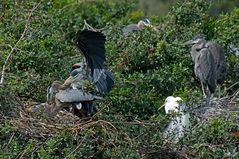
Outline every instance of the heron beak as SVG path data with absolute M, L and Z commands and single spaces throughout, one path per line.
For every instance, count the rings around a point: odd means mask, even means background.
M 192 40 L 190 40 L 182 44 L 185 45 L 189 45 L 193 44 L 194 41 Z
M 164 103 L 161 107 L 160 106 L 158 110 L 160 110 L 165 107 L 165 105 Z

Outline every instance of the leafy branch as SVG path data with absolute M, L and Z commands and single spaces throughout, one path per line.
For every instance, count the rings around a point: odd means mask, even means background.
M 14 45 L 12 48 L 12 46 L 8 46 L 12 49 L 11 50 L 8 55 L 5 61 L 2 69 L 0 82 L 0 86 L 3 85 L 4 85 L 5 72 L 8 64 L 9 64 L 11 58 L 19 43 L 24 37 L 25 36 L 28 29 L 30 23 L 30 19 L 33 14 L 33 12 L 37 9 L 41 2 L 40 2 L 34 6 L 31 10 L 27 18 L 26 19 L 25 26 L 20 38 L 18 40 Z

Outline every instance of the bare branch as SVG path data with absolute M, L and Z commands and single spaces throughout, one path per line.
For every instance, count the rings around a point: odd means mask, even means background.
M 84 24 L 83 31 L 85 29 L 95 31 L 101 32 L 108 29 L 107 28 L 107 27 L 102 28 L 98 29 L 93 28 L 92 26 L 88 24 L 86 20 L 84 20 Z
M 86 22 L 86 20 L 84 20 L 84 28 L 82 29 L 89 29 L 87 30 L 97 31 L 95 29 Z
M 39 5 L 40 5 L 41 1 L 39 3 L 32 8 L 26 20 L 25 27 L 22 33 L 20 38 L 19 39 L 11 49 L 11 50 L 8 55 L 4 63 L 2 70 L 1 76 L 0 85 L 3 85 L 4 84 L 5 72 L 8 64 L 13 54 L 16 49 L 17 46 L 21 40 L 22 40 L 26 33 L 27 32 L 30 21 L 31 16 L 32 16 L 34 11 L 36 10 Z
M 82 147 L 82 143 L 86 140 L 87 134 L 85 134 L 85 135 L 81 141 L 76 147 L 76 148 L 67 155 L 64 159 L 68 159 L 66 158 L 70 157 L 70 155 L 74 154 L 75 150 L 76 152 L 78 148 L 80 148 L 81 145 Z

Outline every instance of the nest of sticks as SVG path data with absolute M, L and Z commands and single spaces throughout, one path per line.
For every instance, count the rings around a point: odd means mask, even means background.
M 116 129 L 111 123 L 103 120 L 98 120 L 97 117 L 99 116 L 100 112 L 96 113 L 93 117 L 89 118 L 80 118 L 65 110 L 63 110 L 59 111 L 57 115 L 53 117 L 49 118 L 45 116 L 43 112 L 40 110 L 33 113 L 29 113 L 29 106 L 25 106 L 19 111 L 19 115 L 18 115 L 14 117 L 4 116 L 1 117 L 2 121 L 1 123 L 8 121 L 8 124 L 10 124 L 12 128 L 25 135 L 28 136 L 39 138 L 45 138 L 52 137 L 56 135 L 60 132 L 62 131 L 66 131 L 76 135 L 82 130 L 85 130 L 92 127 L 100 127 L 106 129 L 106 127 L 112 129 Z M 46 103 L 42 103 L 43 105 Z
M 41 110 L 34 113 L 29 113 L 28 109 L 37 104 L 31 103 L 22 103 L 17 105 L 20 106 L 15 113 L 19 115 L 13 116 L 6 116 L 2 115 L 0 125 L 7 122 L 13 128 L 18 132 L 24 135 L 40 139 L 47 139 L 55 136 L 61 132 L 66 131 L 70 133 L 74 136 L 78 135 L 83 131 L 93 127 L 98 127 L 102 129 L 107 130 L 106 132 L 114 132 L 118 129 L 113 125 L 116 123 L 98 119 L 101 114 L 99 111 L 93 117 L 89 118 L 80 119 L 80 118 L 65 110 L 61 110 L 57 115 L 51 118 L 45 117 Z M 237 104 L 237 101 L 232 101 L 228 99 L 222 100 L 215 100 L 209 108 L 202 103 L 196 108 L 192 111 L 203 121 L 208 120 L 216 116 L 221 116 L 226 117 L 233 113 L 238 113 L 239 111 Z M 160 148 L 151 148 L 149 147 L 139 148 L 139 152 L 142 158 L 148 158 L 146 159 L 156 158 L 160 156 L 169 156 L 172 158 L 193 158 L 197 156 L 186 149 L 174 149 L 170 146 L 165 145 Z M 153 126 L 153 123 L 149 123 L 141 122 L 134 122 L 136 121 L 127 123 L 128 124 L 139 124 L 145 126 Z M 44 107 L 45 103 L 40 103 Z
M 213 118 L 216 117 L 221 117 L 226 119 L 230 118 L 231 115 L 239 115 L 239 110 L 238 103 L 237 101 L 233 101 L 227 98 L 223 98 L 219 99 L 216 99 L 212 100 L 211 104 L 209 105 L 204 104 L 206 103 L 205 101 L 201 101 L 200 103 L 195 105 L 195 107 L 192 107 L 191 112 L 193 114 L 202 122 L 208 121 Z

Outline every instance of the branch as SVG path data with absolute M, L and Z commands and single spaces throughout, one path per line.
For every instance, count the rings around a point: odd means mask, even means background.
M 84 20 L 84 25 L 83 30 L 86 29 L 88 30 L 101 32 L 108 29 L 106 28 L 108 27 L 105 27 L 98 29 L 93 28 L 92 26 L 88 24 L 86 20 Z
M 85 135 L 81 141 L 76 147 L 76 148 L 67 155 L 64 159 L 68 159 L 66 158 L 70 157 L 70 155 L 74 154 L 75 150 L 76 152 L 78 148 L 80 148 L 81 145 L 82 147 L 82 143 L 86 140 L 87 134 L 85 134 Z
M 86 22 L 86 20 L 84 20 L 84 28 L 82 29 L 89 29 L 87 30 L 97 31 L 95 29 Z
M 22 40 L 26 33 L 27 32 L 30 21 L 30 19 L 33 14 L 33 13 L 37 8 L 40 4 L 42 2 L 40 2 L 32 8 L 26 20 L 25 27 L 22 33 L 20 38 L 19 39 L 11 49 L 11 50 L 6 59 L 3 66 L 1 76 L 0 85 L 3 85 L 4 84 L 5 72 L 8 64 L 13 54 L 16 49 L 17 46 L 21 40 Z

